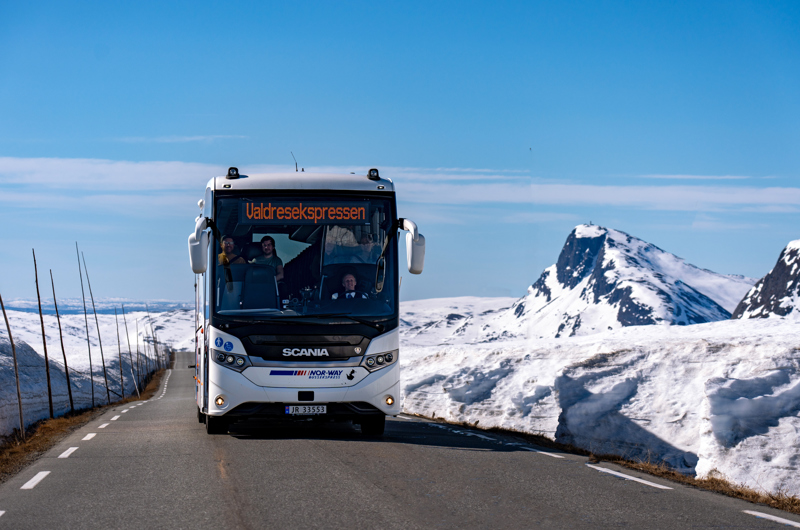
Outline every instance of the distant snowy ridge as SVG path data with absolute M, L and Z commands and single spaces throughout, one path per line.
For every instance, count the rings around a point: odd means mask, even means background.
M 178 309 L 194 309 L 194 302 L 188 301 L 162 300 L 149 300 L 145 301 L 137 299 L 117 298 L 99 298 L 95 300 L 95 308 L 99 314 L 114 314 L 115 307 L 120 314 L 123 304 L 127 312 L 148 310 L 154 313 L 170 311 Z M 58 303 L 58 311 L 62 314 L 70 314 L 83 313 L 84 307 L 82 299 L 74 298 L 59 298 Z M 4 301 L 6 308 L 26 312 L 38 312 L 38 299 L 12 299 Z M 52 298 L 42 298 L 42 311 L 46 314 L 55 314 L 55 307 Z M 92 305 L 91 298 L 86 298 L 86 307 L 88 312 L 92 313 Z
M 742 276 L 718 274 L 687 263 L 682 259 L 651 244 L 617 230 L 591 225 L 579 225 L 570 233 L 556 263 L 545 270 L 540 277 L 528 290 L 528 295 L 520 300 L 508 311 L 487 324 L 484 331 L 492 338 L 524 337 L 564 337 L 585 335 L 622 327 L 640 325 L 686 325 L 730 319 L 730 313 L 756 280 Z
M 732 318 L 736 319 L 745 318 L 763 318 L 773 316 L 784 316 L 792 314 L 796 317 L 800 316 L 800 282 L 800 240 L 796 240 L 789 243 L 786 248 L 782 251 L 776 264 L 770 272 L 757 282 L 741 301 L 734 311 Z

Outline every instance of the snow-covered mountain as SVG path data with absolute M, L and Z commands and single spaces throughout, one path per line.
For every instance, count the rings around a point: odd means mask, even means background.
M 765 276 L 754 285 L 737 306 L 733 312 L 732 318 L 762 318 L 775 315 L 780 316 L 786 316 L 793 312 L 797 315 L 800 309 L 800 240 L 796 240 L 789 243 L 781 253 L 775 267 Z
M 687 325 L 728 319 L 740 299 L 756 283 L 754 279 L 732 275 L 723 275 L 688 264 L 682 259 L 651 244 L 620 231 L 593 225 L 579 225 L 569 235 L 556 264 L 549 266 L 528 290 L 528 294 L 484 329 L 488 334 L 497 338 L 517 336 L 542 337 L 560 337 L 585 335 L 627 326 L 655 324 L 666 325 Z

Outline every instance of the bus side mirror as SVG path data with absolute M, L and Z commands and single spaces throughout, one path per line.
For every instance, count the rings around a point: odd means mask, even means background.
M 409 272 L 413 274 L 419 274 L 423 272 L 425 253 L 425 239 L 423 235 L 418 233 L 417 239 L 414 241 L 414 234 L 410 232 L 406 234 L 407 262 Z
M 208 247 L 209 239 L 208 232 L 201 232 L 199 240 L 196 237 L 195 233 L 190 234 L 188 240 L 190 263 L 192 269 L 195 274 L 202 274 L 206 272 L 208 263 Z

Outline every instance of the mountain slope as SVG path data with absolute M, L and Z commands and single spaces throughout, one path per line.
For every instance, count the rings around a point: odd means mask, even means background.
M 579 225 L 569 235 L 556 264 L 549 266 L 528 290 L 528 295 L 520 300 L 505 314 L 484 328 L 490 334 L 525 335 L 536 337 L 555 337 L 584 335 L 625 326 L 658 324 L 665 325 L 687 325 L 728 319 L 741 296 L 748 291 L 755 281 L 746 277 L 721 275 L 689 264 L 682 259 L 640 239 L 619 231 L 592 225 Z
M 781 253 L 775 267 L 763 278 L 757 282 L 741 301 L 733 312 L 732 318 L 763 318 L 771 316 L 785 316 L 800 308 L 800 240 L 796 240 L 789 243 Z

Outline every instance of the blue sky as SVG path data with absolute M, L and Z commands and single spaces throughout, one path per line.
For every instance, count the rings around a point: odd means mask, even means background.
M 53 269 L 60 296 L 80 296 L 73 241 L 84 249 L 97 297 L 191 299 L 191 280 L 185 242 L 206 180 L 233 164 L 250 173 L 291 168 L 291 150 L 307 169 L 358 171 L 374 166 L 397 182 L 402 215 L 416 219 L 428 241 L 426 272 L 419 278 L 404 274 L 403 299 L 464 295 L 519 296 L 556 257 L 569 231 L 578 223 L 592 222 L 626 231 L 709 270 L 760 277 L 770 270 L 786 242 L 800 237 L 800 3 L 730 2 L 345 2 L 267 3 L 56 2 L 0 3 L 0 219 L 6 228 L 0 247 L 0 294 L 7 298 L 35 296 L 30 248 L 36 248 L 40 267 Z

